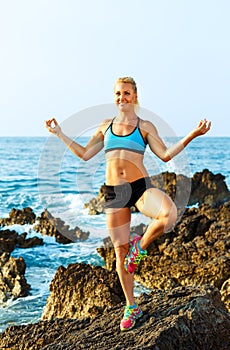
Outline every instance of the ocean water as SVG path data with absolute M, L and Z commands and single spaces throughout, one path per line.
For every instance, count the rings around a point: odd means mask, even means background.
M 105 180 L 104 174 L 105 164 L 103 151 L 89 162 L 83 162 L 76 157 L 55 137 L 51 136 L 47 138 L 37 137 L 26 138 L 18 137 L 0 137 L 0 217 L 7 217 L 12 208 L 21 209 L 29 205 L 38 216 L 46 208 L 55 216 L 59 217 L 72 228 L 77 226 L 90 233 L 88 240 L 64 245 L 56 243 L 54 238 L 42 236 L 34 231 L 31 225 L 15 225 L 8 228 L 14 229 L 19 233 L 27 232 L 29 237 L 38 236 L 43 238 L 45 245 L 27 249 L 16 248 L 12 253 L 13 258 L 22 256 L 26 263 L 26 278 L 31 287 L 30 295 L 16 300 L 10 300 L 4 304 L 0 305 L 0 331 L 11 325 L 31 323 L 38 321 L 41 317 L 49 292 L 49 285 L 57 269 L 61 265 L 66 266 L 71 263 L 78 262 L 85 262 L 97 265 L 103 265 L 103 261 L 97 253 L 96 248 L 102 245 L 102 239 L 108 236 L 105 217 L 103 214 L 95 216 L 88 215 L 88 211 L 84 208 L 84 204 L 93 197 L 97 195 L 98 190 Z M 215 174 L 220 173 L 224 175 L 226 183 L 230 189 L 230 138 L 200 137 L 189 144 L 185 151 L 168 163 L 163 163 L 147 150 L 145 157 L 145 164 L 151 176 L 165 171 L 171 171 L 189 176 L 206 168 Z M 138 212 L 132 215 L 132 225 L 136 225 L 142 222 L 148 223 L 148 219 Z M 141 291 L 140 286 L 136 285 L 136 295 Z M 83 144 L 87 141 L 83 136 L 79 141 Z M 169 139 L 164 141 L 169 144 L 176 140 Z

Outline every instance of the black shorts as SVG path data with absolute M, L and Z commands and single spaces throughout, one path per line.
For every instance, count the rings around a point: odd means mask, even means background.
M 129 183 L 127 182 L 121 185 L 112 186 L 108 185 L 105 185 L 105 203 L 104 207 L 105 209 L 110 208 L 122 208 L 135 206 L 135 204 L 145 191 L 150 188 L 154 188 L 149 177 L 145 177 L 147 178 L 141 178 L 133 182 Z

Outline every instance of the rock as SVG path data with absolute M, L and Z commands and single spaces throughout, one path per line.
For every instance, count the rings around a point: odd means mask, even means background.
M 221 288 L 220 292 L 222 296 L 222 300 L 224 303 L 229 313 L 230 311 L 230 278 L 226 280 L 221 287 Z
M 49 350 L 100 349 L 105 350 L 110 349 L 145 350 L 149 349 L 162 350 L 204 350 L 211 349 L 230 350 L 230 317 L 221 301 L 220 294 L 216 288 L 208 286 L 198 287 L 187 286 L 189 287 L 179 287 L 169 292 L 156 290 L 149 295 L 143 294 L 138 301 L 143 311 L 143 317 L 137 323 L 134 330 L 129 332 L 121 332 L 118 327 L 123 314 L 124 304 L 118 304 L 105 312 L 93 318 L 75 319 L 56 319 L 48 321 L 41 321 L 34 324 L 8 327 L 0 336 L 0 347 L 4 349 Z
M 59 218 L 55 218 L 47 211 L 49 210 L 45 210 L 45 211 L 41 213 L 41 216 L 37 218 L 37 221 L 35 226 L 33 227 L 36 232 L 40 232 L 42 235 L 53 236 L 54 236 L 56 240 L 58 243 L 67 244 L 81 240 L 82 241 L 86 240 L 89 236 L 89 232 L 84 232 L 78 227 L 73 228 L 75 229 L 71 229 L 70 230 L 69 225 L 65 225 L 64 221 Z
M 36 237 L 37 236 L 30 238 L 27 239 L 27 234 L 26 232 L 22 234 L 19 235 L 15 230 L 11 230 L 7 229 L 5 230 L 1 230 L 0 233 L 0 252 L 6 252 L 11 253 L 15 248 L 17 246 L 21 248 L 30 248 L 39 245 L 43 245 L 43 239 Z
M 90 316 L 91 317 L 102 313 L 106 308 L 108 309 L 124 300 L 123 292 L 116 272 L 110 272 L 103 268 L 98 266 L 93 266 L 81 263 L 79 264 L 70 264 L 66 269 L 62 266 L 59 267 L 50 285 L 50 295 L 48 299 L 41 319 L 66 318 L 82 318 Z
M 38 238 L 37 236 L 33 237 L 27 239 L 27 234 L 25 231 L 25 233 L 20 235 L 17 240 L 17 245 L 21 248 L 30 248 L 36 246 L 45 244 L 42 238 Z
M 9 218 L 0 218 L 0 226 L 12 225 L 17 224 L 23 225 L 28 224 L 34 224 L 36 217 L 36 215 L 34 214 L 32 209 L 28 207 L 24 208 L 22 210 L 13 208 L 9 214 Z
M 180 174 L 178 175 L 172 172 L 164 172 L 150 177 L 152 185 L 157 188 L 167 193 L 175 202 L 179 210 L 185 211 L 183 210 L 187 205 L 202 204 L 207 204 L 210 206 L 218 206 L 230 200 L 230 193 L 224 180 L 225 178 L 223 175 L 219 174 L 214 175 L 213 173 L 206 169 L 201 172 L 196 172 L 192 178 L 190 178 Z M 85 203 L 85 208 L 88 208 L 88 213 L 92 215 L 99 214 L 103 212 L 105 189 L 105 185 L 102 185 L 98 194 L 98 196 L 92 199 L 87 203 Z M 131 211 L 137 211 L 133 206 Z
M 153 186 L 163 191 L 169 195 L 169 196 L 175 203 L 178 208 L 183 208 L 183 209 L 187 206 L 189 198 L 191 191 L 191 179 L 181 174 L 176 174 L 172 172 L 165 172 L 149 177 L 151 178 L 151 182 Z
M 0 303 L 6 302 L 9 299 L 15 299 L 19 297 L 23 297 L 27 296 L 30 288 L 30 284 L 27 284 L 25 276 L 24 277 L 26 267 L 25 260 L 21 257 L 17 259 L 12 257 L 11 257 L 9 253 L 1 253 L 0 256 Z
M 190 198 L 189 205 L 193 205 L 197 203 L 202 204 L 202 203 L 207 204 L 210 206 L 217 206 L 222 204 L 230 200 L 230 193 L 225 182 L 224 181 L 225 177 L 221 174 L 217 174 L 215 175 L 211 172 L 206 169 L 201 172 L 195 173 L 192 179 L 192 185 Z
M 5 230 L 0 230 L 0 252 L 6 252 L 11 253 L 14 249 L 17 243 L 18 235 L 18 234 L 15 230 L 11 230 L 7 229 Z

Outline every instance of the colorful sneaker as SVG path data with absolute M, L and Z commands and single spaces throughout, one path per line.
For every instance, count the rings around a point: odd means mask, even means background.
M 147 255 L 147 250 L 142 250 L 140 246 L 140 244 L 141 236 L 132 234 L 131 236 L 132 240 L 130 242 L 130 246 L 129 251 L 126 256 L 125 259 L 124 266 L 126 271 L 130 273 L 133 273 L 143 257 Z
M 142 312 L 140 308 L 137 304 L 132 305 L 134 306 L 128 305 L 127 306 L 126 305 L 123 319 L 121 320 L 120 327 L 121 331 L 127 331 L 131 329 L 135 326 L 136 320 L 141 317 L 143 313 Z

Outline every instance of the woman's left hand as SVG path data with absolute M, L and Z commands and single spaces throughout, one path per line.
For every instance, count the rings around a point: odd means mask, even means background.
M 211 122 L 204 118 L 204 119 L 200 121 L 198 125 L 194 130 L 195 136 L 200 136 L 205 134 L 210 130 L 211 126 Z

